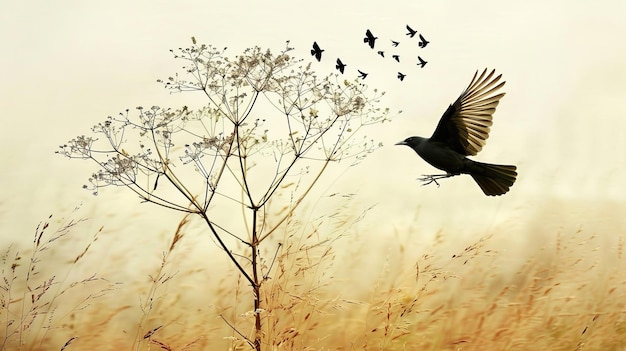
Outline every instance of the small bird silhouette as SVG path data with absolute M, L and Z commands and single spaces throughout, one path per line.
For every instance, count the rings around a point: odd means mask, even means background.
M 398 46 L 400 42 L 392 40 L 391 39 L 392 45 L 393 47 L 397 47 Z
M 362 72 L 361 70 L 357 70 L 359 73 L 359 78 L 364 79 L 367 77 L 368 73 Z
M 338 58 L 336 62 L 336 69 L 339 70 L 343 75 L 346 66 L 347 66 L 346 64 L 342 63 L 342 61 Z
M 313 48 L 311 51 L 311 55 L 315 57 L 319 63 L 320 60 L 321 61 L 322 52 L 325 51 L 321 49 L 317 43 L 318 42 L 314 42 L 313 44 Z
M 417 32 L 417 31 L 412 29 L 409 25 L 406 25 L 406 27 L 408 31 L 408 33 L 406 35 L 411 37 L 412 38 L 414 37 Z
M 407 75 L 400 72 L 398 72 L 397 77 L 400 81 L 403 81 L 406 76 Z
M 369 44 L 370 48 L 374 49 L 375 41 L 377 38 L 378 37 L 374 37 L 374 36 L 368 28 L 366 32 L 366 36 L 363 40 L 365 44 L 366 43 Z
M 469 159 L 465 156 L 473 156 L 480 152 L 486 143 L 492 123 L 492 116 L 505 93 L 494 95 L 497 90 L 504 86 L 505 82 L 496 85 L 500 79 L 501 74 L 494 78 L 495 69 L 486 76 L 486 68 L 478 78 L 478 70 L 468 86 L 454 103 L 450 105 L 441 118 L 431 138 L 410 137 L 396 144 L 409 146 L 422 158 L 431 165 L 447 173 L 439 175 L 424 175 L 420 179 L 424 185 L 432 183 L 439 184 L 436 180 L 468 173 L 475 181 L 486 195 L 495 196 L 507 193 L 517 178 L 516 165 L 498 165 L 479 162 Z
M 416 64 L 421 66 L 421 68 L 425 68 L 424 67 L 428 62 L 424 60 L 419 56 L 418 57 L 419 62 L 420 63 Z
M 384 58 L 384 51 L 378 51 L 378 54 Z
M 393 59 L 397 61 L 398 62 L 400 62 L 399 55 L 392 55 Z
M 288 52 L 292 50 L 294 50 L 294 48 L 289 46 L 290 42 L 290 40 L 286 40 L 286 47 L 284 51 L 282 52 L 284 53 Z
M 419 41 L 418 46 L 421 48 L 425 48 L 429 43 L 429 41 L 428 41 L 424 38 L 422 34 L 419 34 L 420 42 Z

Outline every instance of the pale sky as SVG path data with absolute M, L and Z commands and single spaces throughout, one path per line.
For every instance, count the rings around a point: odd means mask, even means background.
M 565 220 L 596 223 L 597 219 L 584 217 L 596 203 L 609 204 L 617 216 L 626 210 L 626 46 L 626 2 L 621 0 L 588 2 L 574 1 L 346 1 L 141 1 L 67 1 L 5 2 L 0 15 L 1 71 L 0 100 L 3 134 L 0 140 L 0 158 L 5 168 L 0 173 L 0 227 L 2 238 L 30 237 L 37 223 L 53 212 L 62 215 L 82 201 L 96 224 L 114 225 L 111 208 L 129 210 L 120 222 L 132 217 L 141 228 L 173 227 L 176 222 L 156 223 L 149 218 L 155 206 L 141 205 L 130 194 L 107 188 L 97 198 L 80 188 L 95 167 L 91 164 L 54 155 L 57 146 L 78 135 L 89 133 L 91 126 L 124 109 L 152 105 L 179 107 L 192 97 L 184 95 L 170 96 L 155 80 L 178 72 L 180 63 L 170 57 L 169 49 L 189 46 L 192 35 L 200 42 L 226 48 L 233 54 L 254 45 L 279 51 L 289 39 L 295 55 L 309 61 L 308 49 L 314 40 L 324 44 L 325 49 L 374 72 L 386 70 L 389 64 L 367 50 L 360 39 L 368 28 L 384 39 L 396 37 L 406 41 L 404 26 L 409 23 L 432 42 L 423 50 L 428 66 L 403 82 L 372 75 L 366 83 L 387 93 L 383 105 L 404 112 L 391 122 L 368 132 L 386 145 L 361 164 L 346 171 L 338 181 L 332 173 L 320 191 L 358 193 L 358 206 L 376 205 L 369 218 L 375 227 L 402 227 L 413 220 L 419 207 L 420 221 L 428 228 L 461 228 L 470 233 L 465 219 L 472 218 L 476 228 L 487 229 L 512 218 L 531 218 L 553 201 L 572 205 L 575 210 L 560 209 Z M 475 69 L 494 68 L 507 80 L 488 143 L 475 160 L 518 165 L 519 178 L 509 194 L 496 198 L 486 197 L 468 176 L 443 180 L 441 188 L 420 186 L 416 179 L 421 174 L 438 173 L 407 148 L 392 145 L 411 135 L 430 136 L 443 111 L 469 83 Z M 321 72 L 332 73 L 333 65 L 328 61 L 317 66 Z

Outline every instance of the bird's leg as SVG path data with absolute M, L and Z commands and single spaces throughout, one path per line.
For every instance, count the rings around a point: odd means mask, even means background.
M 429 184 L 434 183 L 439 187 L 440 185 L 437 181 L 438 179 L 442 179 L 451 177 L 456 175 L 458 174 L 449 173 L 445 173 L 447 174 L 431 175 L 422 175 L 422 177 L 417 179 L 422 182 L 423 182 L 422 186 L 425 186 Z

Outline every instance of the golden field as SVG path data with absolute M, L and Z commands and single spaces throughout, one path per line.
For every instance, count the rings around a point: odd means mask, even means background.
M 553 350 L 622 350 L 626 345 L 626 291 L 623 220 L 619 219 L 619 204 L 598 204 L 583 212 L 597 219 L 573 227 L 558 220 L 568 218 L 567 204 L 555 202 L 541 207 L 554 209 L 552 215 L 538 215 L 519 227 L 522 218 L 512 218 L 485 232 L 461 239 L 442 228 L 427 245 L 412 245 L 421 232 L 419 217 L 410 226 L 392 229 L 384 242 L 358 224 L 363 214 L 331 214 L 324 219 L 306 223 L 294 218 L 279 241 L 283 244 L 262 288 L 263 348 L 269 350 L 528 350 L 543 348 Z M 253 329 L 249 289 L 206 236 L 195 229 L 193 218 L 186 218 L 159 237 L 154 247 L 127 247 L 122 237 L 79 217 L 79 210 L 64 217 L 43 220 L 32 246 L 2 248 L 2 299 L 0 339 L 5 350 L 120 350 L 250 350 L 239 333 L 249 336 Z M 269 243 L 263 256 L 266 272 L 277 246 Z M 509 236 L 526 234 L 527 244 L 510 244 Z M 140 265 L 132 259 L 140 249 L 145 257 Z

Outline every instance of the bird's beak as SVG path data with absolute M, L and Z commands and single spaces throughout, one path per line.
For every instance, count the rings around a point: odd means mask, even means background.
M 396 145 L 407 145 L 405 141 L 401 141 L 395 144 Z

